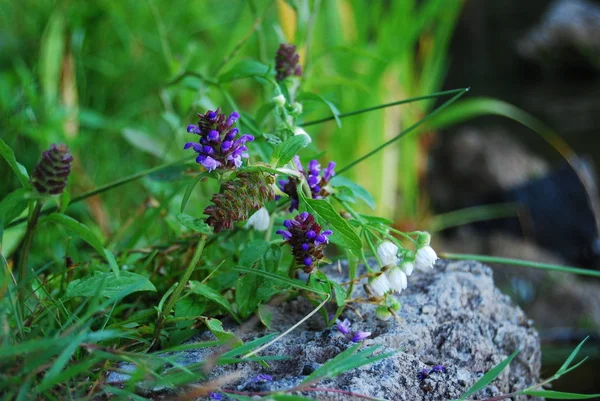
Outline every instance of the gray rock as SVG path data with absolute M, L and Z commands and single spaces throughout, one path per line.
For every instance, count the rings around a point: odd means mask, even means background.
M 591 2 L 583 0 L 558 0 L 553 3 L 542 19 L 539 25 L 533 28 L 518 44 L 519 54 L 526 59 L 536 62 L 545 67 L 551 66 L 562 67 L 566 64 L 580 63 L 600 71 L 600 14 L 600 6 Z
M 486 372 L 517 349 L 521 351 L 508 368 L 489 386 L 476 395 L 481 399 L 525 388 L 539 379 L 541 356 L 538 334 L 522 311 L 494 286 L 491 269 L 476 262 L 460 261 L 454 262 L 440 261 L 432 271 L 416 272 L 409 278 L 409 288 L 398 297 L 403 306 L 399 314 L 401 322 L 393 320 L 383 322 L 376 319 L 372 305 L 353 304 L 355 311 L 347 310 L 344 317 L 352 321 L 352 329 L 372 332 L 372 336 L 363 342 L 363 347 L 381 345 L 380 352 L 398 351 L 394 355 L 378 362 L 349 371 L 333 379 L 322 381 L 317 387 L 344 390 L 390 400 L 448 400 L 457 398 Z M 293 387 L 307 375 L 349 347 L 351 343 L 333 327 L 324 327 L 323 320 L 318 314 L 259 354 L 264 355 L 288 355 L 292 359 L 270 362 L 269 370 L 256 363 L 217 367 L 210 373 L 212 380 L 234 372 L 240 373 L 244 379 L 229 383 L 222 387 L 242 391 L 266 391 Z M 311 312 L 313 306 L 302 297 L 273 308 L 272 330 L 282 332 Z M 202 361 L 215 350 L 181 352 L 176 358 L 184 364 Z M 347 395 L 330 392 L 307 392 L 306 395 L 321 400 L 346 400 L 352 398 Z M 435 372 L 420 381 L 417 373 L 436 365 L 445 365 L 446 372 Z M 238 335 L 246 341 L 265 335 L 267 331 L 263 329 L 249 330 Z M 345 280 L 344 274 L 330 267 L 323 270 L 332 278 L 341 282 Z M 273 376 L 273 381 L 254 381 L 250 379 L 260 374 L 267 374 Z M 365 297 L 364 289 L 357 285 L 353 297 Z M 209 333 L 201 333 L 193 341 L 212 339 Z M 122 376 L 111 375 L 108 380 L 123 380 Z

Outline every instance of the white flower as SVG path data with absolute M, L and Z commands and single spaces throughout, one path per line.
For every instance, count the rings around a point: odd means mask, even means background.
M 259 231 L 265 231 L 269 228 L 270 222 L 270 216 L 267 210 L 263 206 L 249 218 L 246 224 L 245 228 L 253 228 Z
M 416 252 L 415 263 L 416 267 L 421 269 L 432 268 L 438 258 L 436 253 L 431 246 L 426 246 L 421 248 Z
M 369 284 L 373 292 L 377 296 L 382 296 L 386 294 L 386 293 L 390 291 L 390 284 L 388 279 L 384 273 L 380 273 L 378 276 L 369 280 Z
M 285 96 L 282 94 L 277 95 L 279 96 L 275 96 L 272 100 L 275 104 L 281 107 L 282 107 L 285 105 L 286 101 Z
M 410 276 L 412 273 L 414 269 L 414 263 L 413 263 L 409 261 L 404 261 L 400 263 L 400 268 L 403 270 L 406 275 L 406 276 Z
M 308 137 L 309 139 L 309 144 L 312 140 L 309 134 L 303 129 L 299 127 L 295 127 L 293 131 L 293 132 L 295 136 L 300 135 L 304 135 Z
M 383 266 L 395 266 L 398 261 L 397 255 L 398 251 L 398 247 L 393 243 L 389 241 L 384 241 L 378 246 L 377 250 L 377 254 Z
M 394 267 L 386 272 L 387 277 L 390 285 L 390 288 L 394 291 L 400 293 L 407 288 L 407 277 L 403 270 L 397 267 Z

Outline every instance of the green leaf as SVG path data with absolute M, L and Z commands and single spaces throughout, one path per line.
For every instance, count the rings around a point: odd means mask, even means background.
M 262 240 L 255 240 L 248 243 L 244 249 L 241 255 L 239 263 L 244 266 L 250 267 L 259 260 L 266 253 L 270 246 L 269 242 Z
M 375 209 L 375 202 L 373 198 L 369 192 L 363 187 L 355 183 L 349 179 L 343 176 L 334 176 L 330 182 L 333 187 L 337 189 L 340 188 L 344 188 L 351 192 L 353 196 L 362 200 L 372 209 Z
M 186 188 L 182 201 L 180 209 L 180 212 L 183 213 L 186 207 L 193 190 L 199 181 L 203 178 L 209 173 L 205 172 L 192 179 L 186 187 Z
M 134 147 L 141 151 L 157 157 L 160 159 L 164 159 L 166 154 L 165 153 L 165 145 L 158 142 L 149 134 L 145 132 L 136 129 L 128 128 L 124 128 L 122 131 L 122 136 Z
M 155 287 L 146 277 L 132 272 L 122 271 L 118 277 L 115 277 L 113 273 L 105 272 L 96 272 L 90 276 L 70 282 L 67 288 L 65 296 L 68 298 L 79 297 L 90 297 L 98 294 L 103 297 L 110 298 L 117 295 L 124 297 L 134 292 L 151 291 L 156 291 Z
M 219 340 L 223 342 L 228 346 L 235 348 L 243 345 L 243 341 L 237 337 L 234 333 L 224 330 L 221 321 L 215 318 L 210 318 L 205 320 L 206 325 L 213 335 Z
M 584 399 L 600 398 L 600 394 L 580 394 L 563 392 L 547 390 L 525 390 L 520 393 L 527 395 L 538 397 L 543 397 L 549 399 L 567 399 L 571 400 Z
M 219 76 L 218 81 L 221 83 L 229 82 L 234 80 L 256 76 L 265 76 L 270 71 L 270 67 L 258 61 L 254 60 L 242 60 L 230 69 Z
M 208 235 L 212 234 L 213 228 L 207 224 L 206 224 L 204 220 L 195 218 L 194 217 L 184 213 L 179 213 L 177 216 L 177 220 L 182 224 L 188 228 L 199 233 Z
M 310 137 L 306 135 L 297 135 L 290 137 L 274 149 L 273 153 L 271 157 L 271 162 L 270 164 L 276 167 L 280 167 L 284 165 L 290 161 L 300 150 L 308 145 L 311 141 Z
M 343 248 L 358 251 L 362 248 L 362 242 L 360 238 L 348 223 L 348 222 L 341 217 L 327 200 L 316 200 L 306 198 L 302 191 L 298 191 L 300 199 L 300 207 L 301 211 L 306 211 L 314 216 L 319 224 L 331 227 L 333 233 L 330 237 L 331 241 L 339 245 Z
M 321 96 L 314 93 L 308 92 L 303 92 L 298 96 L 297 100 L 300 101 L 305 100 L 310 101 L 314 101 L 322 103 L 326 105 L 330 110 L 334 119 L 335 119 L 338 126 L 339 127 L 343 126 L 339 117 L 340 112 L 334 104 L 330 101 Z
M 209 300 L 214 302 L 221 306 L 230 313 L 233 317 L 237 319 L 236 315 L 229 301 L 225 297 L 215 290 L 207 285 L 196 281 L 190 281 L 190 290 L 194 293 L 203 296 Z
M 59 213 L 64 213 L 68 207 L 71 199 L 70 194 L 66 189 L 64 189 L 59 199 Z
M 236 266 L 237 267 L 230 267 L 227 269 L 231 270 L 246 273 L 258 275 L 271 280 L 279 282 L 288 286 L 293 287 L 320 294 L 325 295 L 325 294 L 312 288 L 309 286 L 305 285 L 302 281 L 289 278 L 289 277 L 280 275 L 273 273 L 256 269 Z
M 52 105 L 56 103 L 58 99 L 61 70 L 65 45 L 65 39 L 66 35 L 64 18 L 61 10 L 58 9 L 50 18 L 43 35 L 41 42 L 39 61 L 40 80 L 44 95 L 44 99 L 48 105 Z
M 29 177 L 26 169 L 24 166 L 17 162 L 13 151 L 1 138 L 0 140 L 0 155 L 5 159 L 9 166 L 17 176 L 19 180 L 24 188 L 30 188 Z
M 498 377 L 503 370 L 508 366 L 513 359 L 520 351 L 519 348 L 511 354 L 511 355 L 501 362 L 495 366 L 489 371 L 485 374 L 468 390 L 461 396 L 460 401 L 464 400 L 469 397 L 473 394 L 487 386 L 491 382 Z
M 21 188 L 12 192 L 0 201 L 0 244 L 2 243 L 2 239 L 4 226 L 16 218 L 25 210 L 32 195 L 28 189 Z
M 583 345 L 589 338 L 589 336 L 588 336 L 583 340 L 582 340 L 565 361 L 561 367 L 558 370 L 555 375 L 560 375 L 564 373 L 568 368 L 580 350 Z
M 345 306 L 345 302 L 347 298 L 347 294 L 346 292 L 340 284 L 331 280 L 330 283 L 334 291 L 336 304 L 339 307 Z
M 114 275 L 118 277 L 120 273 L 119 268 L 114 257 L 110 251 L 104 248 L 101 241 L 87 226 L 66 215 L 57 213 L 53 213 L 39 221 L 41 222 L 52 222 L 61 225 L 77 234 L 79 236 L 105 258 L 113 271 Z
M 261 283 L 262 283 L 262 279 L 260 276 L 247 274 L 239 277 L 236 284 L 236 290 L 235 295 L 238 312 L 241 318 L 244 319 L 252 315 L 258 304 L 259 300 L 256 294 Z

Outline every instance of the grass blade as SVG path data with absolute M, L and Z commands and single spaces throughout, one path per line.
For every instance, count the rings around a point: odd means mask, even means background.
M 585 342 L 589 339 L 589 335 L 583 340 L 582 340 L 565 361 L 561 367 L 558 370 L 555 375 L 560 375 L 564 374 L 569 367 L 573 360 L 576 356 Z
M 519 349 L 514 352 L 508 357 L 504 360 L 495 366 L 483 376 L 468 390 L 464 393 L 460 399 L 462 401 L 469 397 L 478 391 L 482 389 L 499 376 L 502 371 L 507 367 L 520 350 Z

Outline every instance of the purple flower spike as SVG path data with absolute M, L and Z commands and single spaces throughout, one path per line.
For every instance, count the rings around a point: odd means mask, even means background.
M 324 259 L 323 251 L 326 245 L 326 241 L 322 242 L 314 241 L 311 243 L 307 243 L 307 238 L 312 239 L 319 237 L 326 237 L 321 234 L 321 226 L 315 222 L 314 217 L 307 212 L 303 212 L 295 217 L 293 220 L 285 220 L 284 225 L 287 230 L 281 230 L 277 231 L 292 248 L 292 253 L 297 264 L 301 266 L 306 273 L 310 273 L 317 267 L 319 262 Z
M 311 191 L 312 199 L 323 199 L 330 195 L 327 189 L 327 185 L 332 177 L 335 175 L 334 169 L 336 164 L 334 162 L 330 162 L 325 170 L 321 170 L 320 165 L 317 160 L 312 160 L 310 161 L 306 170 L 303 167 L 298 156 L 294 156 L 293 161 L 298 171 L 304 175 Z M 283 180 L 279 181 L 279 186 L 282 192 L 286 193 L 291 198 L 291 204 L 289 210 L 292 211 L 298 208 L 299 202 L 297 191 L 297 187 L 299 183 L 299 179 L 291 177 L 287 180 Z
M 239 117 L 239 113 L 233 112 L 228 118 L 217 109 L 216 111 L 208 111 L 204 114 L 199 114 L 200 120 L 197 125 L 190 125 L 186 128 L 188 132 L 200 135 L 199 144 L 192 145 L 186 144 L 184 149 L 191 147 L 199 154 L 196 162 L 201 164 L 210 171 L 217 168 L 230 169 L 238 168 L 242 166 L 242 159 L 249 157 L 245 143 L 254 141 L 253 135 L 241 135 L 238 139 L 239 129 L 231 127 Z

